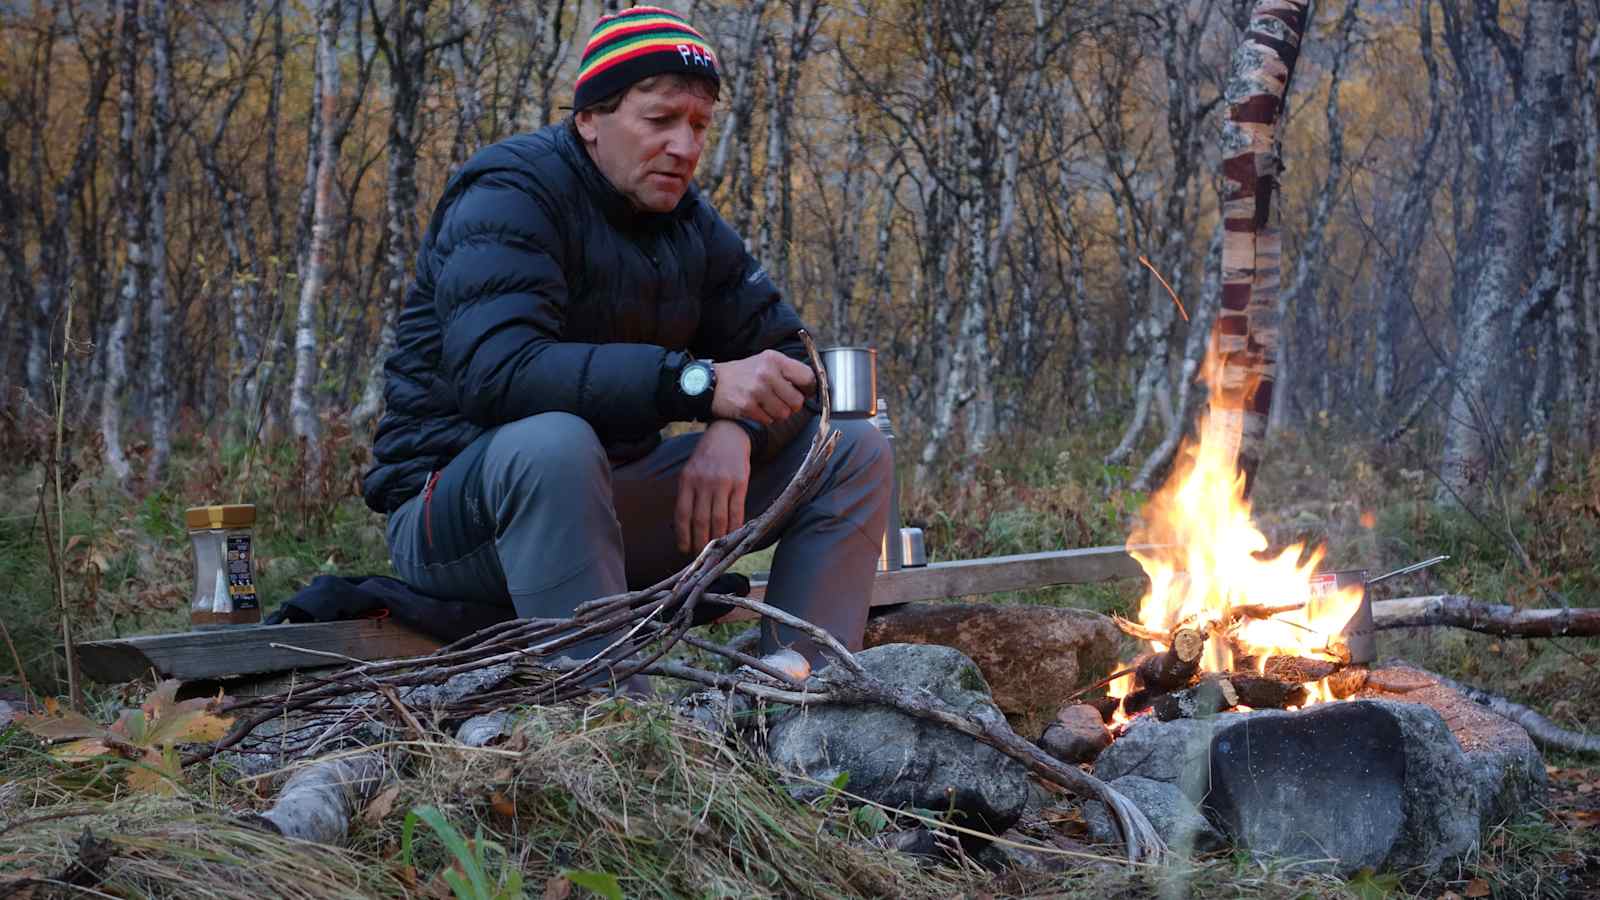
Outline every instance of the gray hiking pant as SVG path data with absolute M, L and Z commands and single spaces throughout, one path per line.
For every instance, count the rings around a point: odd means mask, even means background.
M 524 618 L 567 618 L 584 601 L 654 585 L 691 562 L 695 554 L 679 553 L 673 528 L 678 476 L 701 436 L 697 433 L 668 439 L 645 457 L 613 468 L 590 424 L 575 415 L 553 412 L 534 416 L 487 431 L 436 474 L 433 487 L 402 505 L 389 516 L 387 537 L 396 573 L 414 588 L 441 598 L 502 605 Z M 851 650 L 860 648 L 887 511 L 893 463 L 888 443 L 869 420 L 835 420 L 841 436 L 816 492 L 779 526 L 766 602 L 823 628 Z M 817 428 L 815 419 L 772 462 L 752 464 L 746 504 L 747 521 L 768 508 L 797 472 Z M 763 654 L 790 645 L 817 664 L 823 661 L 810 641 L 792 629 L 765 622 L 760 635 Z M 608 643 L 602 639 L 572 648 L 573 655 L 593 653 Z

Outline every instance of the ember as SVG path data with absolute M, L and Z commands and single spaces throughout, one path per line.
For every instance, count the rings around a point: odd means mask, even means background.
M 1266 538 L 1254 524 L 1242 474 L 1236 464 L 1242 420 L 1213 404 L 1211 414 L 1202 423 L 1200 441 L 1186 446 L 1171 476 L 1145 507 L 1142 525 L 1130 534 L 1129 549 L 1149 578 L 1150 588 L 1141 601 L 1138 624 L 1119 620 L 1122 630 L 1148 643 L 1150 651 L 1107 687 L 1110 696 L 1124 699 L 1117 722 L 1152 706 L 1157 697 L 1214 683 L 1217 675 L 1230 676 L 1230 690 L 1206 689 L 1202 695 L 1225 705 L 1298 707 L 1336 699 L 1327 678 L 1351 661 L 1341 632 L 1362 604 L 1360 585 L 1324 591 L 1314 575 L 1324 551 L 1295 544 L 1271 555 Z M 1193 708 L 1191 693 L 1180 706 Z

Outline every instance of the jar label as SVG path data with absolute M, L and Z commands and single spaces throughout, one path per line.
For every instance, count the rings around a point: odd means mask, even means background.
M 230 597 L 235 611 L 259 609 L 259 601 L 253 579 L 251 538 L 249 534 L 230 534 L 226 539 L 227 558 L 226 565 Z

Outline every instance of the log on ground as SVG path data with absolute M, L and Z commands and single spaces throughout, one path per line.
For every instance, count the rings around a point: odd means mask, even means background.
M 1600 608 L 1534 609 L 1518 609 L 1509 605 L 1485 603 L 1464 595 L 1438 595 L 1387 600 L 1373 602 L 1374 629 L 1389 629 L 1406 627 L 1449 626 L 1506 637 L 1600 637 Z
M 267 827 L 286 837 L 332 845 L 343 845 L 351 822 L 376 792 L 387 772 L 386 762 L 379 752 L 364 752 L 350 756 L 316 761 L 296 771 L 285 784 L 273 808 L 249 820 L 254 824 Z

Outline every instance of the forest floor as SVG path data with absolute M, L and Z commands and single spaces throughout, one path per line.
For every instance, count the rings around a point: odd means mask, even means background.
M 854 804 L 839 790 L 811 806 L 792 801 L 754 754 L 712 742 L 673 718 L 667 705 L 598 701 L 586 708 L 530 709 L 512 748 L 462 749 L 435 735 L 416 736 L 396 747 L 404 775 L 366 811 L 344 849 L 290 844 L 238 825 L 235 813 L 266 806 L 266 780 L 238 781 L 222 766 L 194 765 L 156 791 L 130 789 L 122 776 L 129 763 L 63 765 L 19 728 L 0 732 L 0 896 L 346 897 L 353 896 L 603 896 L 1600 897 L 1600 759 L 1546 753 L 1552 788 L 1549 807 L 1493 831 L 1466 861 L 1434 875 L 1364 873 L 1343 881 L 1225 853 L 1160 867 L 1132 867 L 1080 856 L 1060 874 L 993 873 L 971 862 L 929 866 L 871 846 L 873 836 L 915 822 Z M 1600 606 L 1600 459 L 1558 465 L 1552 482 L 1530 502 L 1491 500 L 1481 509 L 1447 512 L 1431 502 L 1434 480 L 1418 460 L 1434 457 L 1431 446 L 1382 453 L 1323 428 L 1275 443 L 1255 495 L 1256 517 L 1273 542 L 1308 540 L 1329 546 L 1324 568 L 1384 570 L 1441 553 L 1451 561 L 1386 589 L 1388 597 L 1451 592 L 1524 606 Z M 172 477 L 157 485 L 88 480 L 66 485 L 64 578 L 80 639 L 182 629 L 191 574 L 181 510 L 201 502 L 256 502 L 259 580 L 269 608 L 317 573 L 367 574 L 388 571 L 380 521 L 352 493 L 362 451 L 337 433 L 309 488 L 292 446 L 254 457 L 202 437 L 180 447 Z M 1020 439 L 976 473 L 905 493 L 904 523 L 924 526 L 931 558 L 946 559 L 1122 543 L 1144 497 L 1122 487 L 1130 472 L 1101 463 L 1110 426 L 1063 437 Z M 1568 730 L 1600 733 L 1600 640 L 1506 640 L 1444 628 L 1382 635 L 1379 650 L 1532 706 Z M 0 616 L 12 645 L 0 659 L 0 698 L 61 693 L 52 568 L 35 467 L 0 476 L 0 489 L 19 501 L 0 516 Z M 1020 593 L 990 599 L 1132 612 L 1140 588 L 1129 583 Z M 111 845 L 89 893 L 47 882 L 74 876 L 85 833 Z M 149 685 L 88 686 L 90 712 L 107 722 Z M 1081 824 L 1068 821 L 1065 836 L 1082 839 Z

